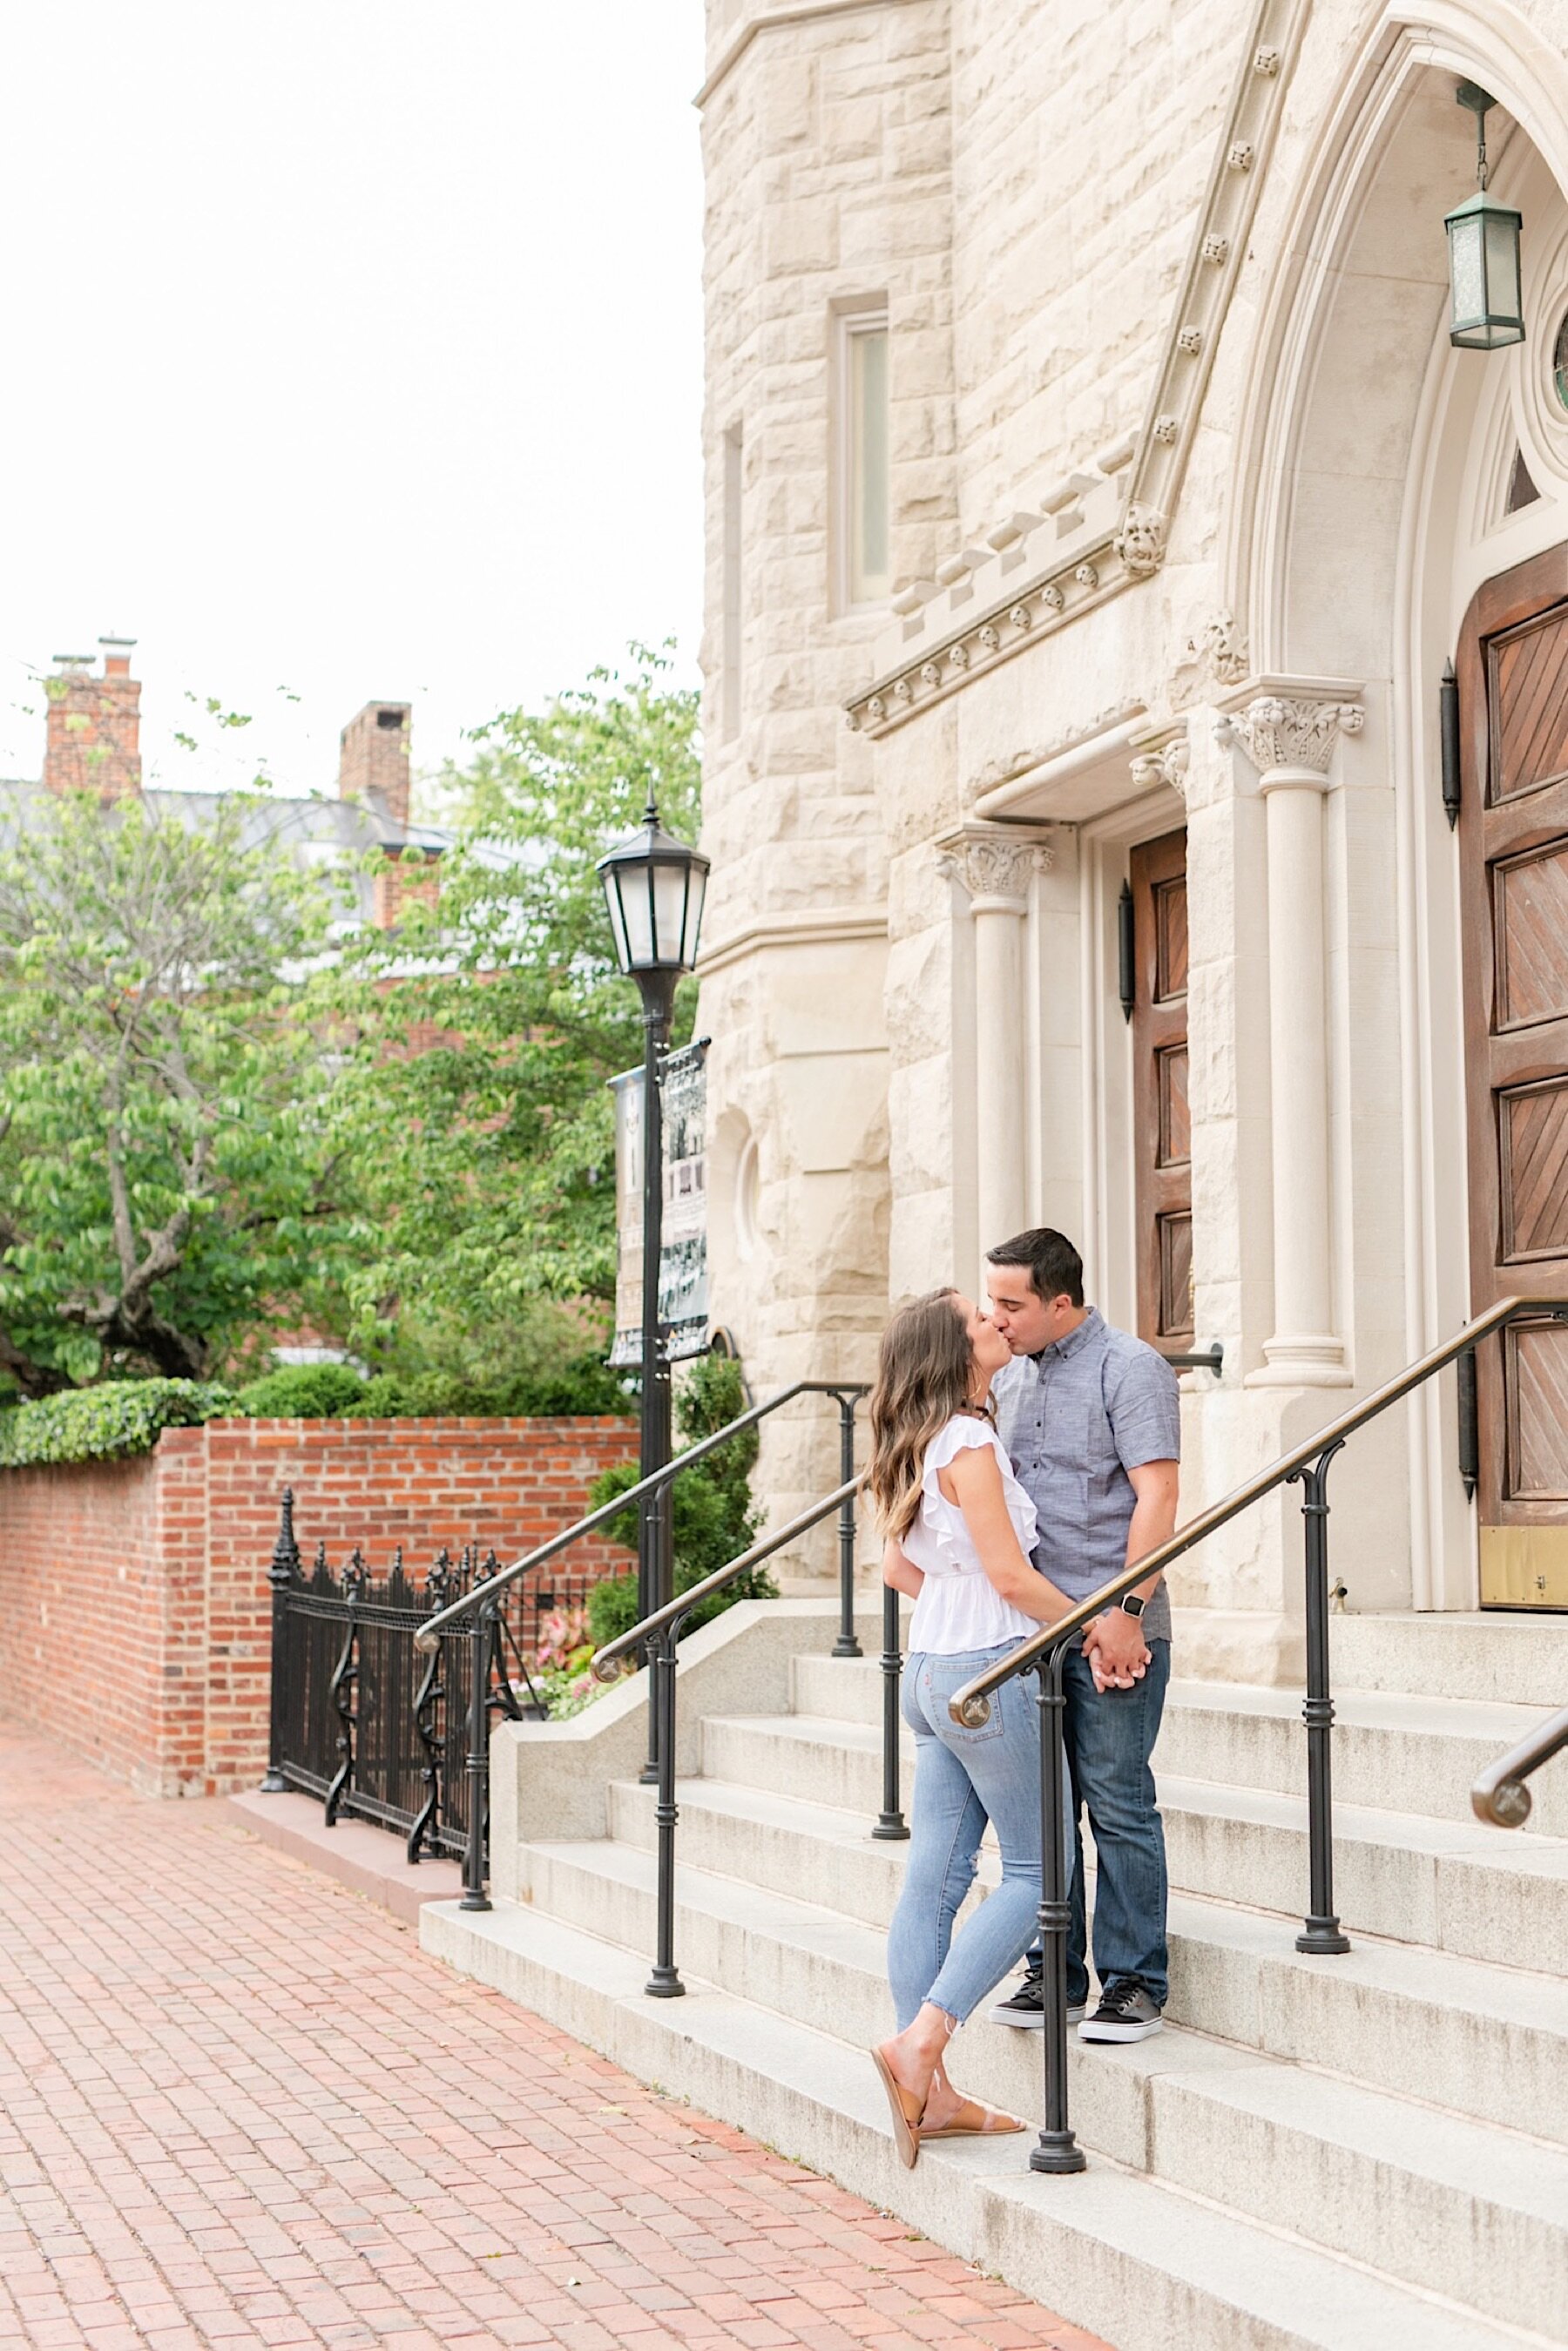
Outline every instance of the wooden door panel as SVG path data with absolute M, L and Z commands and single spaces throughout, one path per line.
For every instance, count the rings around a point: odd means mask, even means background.
M 1500 1261 L 1513 1265 L 1542 1257 L 1560 1259 L 1568 1255 L 1568 1077 L 1559 1077 L 1535 1086 L 1499 1094 L 1500 1198 L 1501 1212 Z
M 1459 649 L 1463 765 L 1459 843 L 1467 1076 L 1472 1305 L 1478 1311 L 1504 1295 L 1568 1297 L 1568 548 L 1559 548 L 1483 586 L 1468 614 Z M 1484 1604 L 1568 1607 L 1568 1326 L 1547 1319 L 1518 1325 L 1478 1353 L 1480 1550 Z
M 1520 1029 L 1568 1014 L 1568 962 L 1562 946 L 1568 935 L 1568 840 L 1560 839 L 1528 849 L 1511 859 L 1493 861 L 1495 984 L 1495 1019 L 1498 1029 Z
M 1135 973 L 1132 1043 L 1134 1059 L 1135 1200 L 1138 1242 L 1138 1330 L 1145 1341 L 1177 1351 L 1190 1345 L 1193 1332 L 1190 1138 L 1186 992 L 1188 951 L 1185 830 L 1134 847 L 1128 862 L 1133 897 Z
M 1510 1363 L 1509 1486 L 1514 1497 L 1539 1502 L 1568 1503 L 1568 1350 L 1559 1326 L 1521 1322 L 1510 1327 L 1507 1336 Z
M 1190 1161 L 1190 1113 L 1188 1101 L 1188 1053 L 1186 1042 L 1159 1049 L 1155 1057 L 1158 1111 L 1157 1165 L 1163 1168 L 1186 1166 Z
M 1491 758 L 1488 804 L 1499 805 L 1568 775 L 1568 652 L 1557 615 L 1548 611 L 1505 633 L 1488 640 L 1489 699 L 1491 711 Z

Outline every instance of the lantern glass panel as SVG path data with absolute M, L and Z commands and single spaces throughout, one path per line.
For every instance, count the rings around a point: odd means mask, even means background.
M 684 931 L 687 871 L 684 865 L 659 862 L 652 868 L 655 946 L 654 960 L 663 965 L 675 965 L 680 962 Z
M 1451 308 L 1452 331 L 1456 337 L 1470 332 L 1486 318 L 1486 291 L 1483 234 L 1480 219 L 1471 211 L 1448 219 L 1450 254 Z
M 1519 219 L 1513 213 L 1502 209 L 1486 214 L 1486 265 L 1487 314 L 1500 340 L 1522 340 L 1523 330 L 1521 300 Z
M 699 934 L 706 893 L 706 868 L 704 862 L 694 861 L 690 872 L 685 916 L 685 928 L 681 957 L 682 965 L 688 969 L 694 968 L 697 958 Z
M 612 869 L 603 874 L 604 892 L 618 963 L 622 972 L 629 972 L 632 967 L 623 913 L 619 875 Z
M 620 887 L 627 943 L 628 968 L 633 970 L 647 968 L 656 961 L 650 872 L 647 865 L 639 863 L 625 866 L 618 871 L 616 878 Z

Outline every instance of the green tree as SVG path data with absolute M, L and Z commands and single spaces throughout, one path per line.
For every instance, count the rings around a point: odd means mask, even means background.
M 327 943 L 333 903 L 321 882 L 299 871 L 278 843 L 277 814 L 255 793 L 227 795 L 200 829 L 134 798 L 106 808 L 93 793 L 70 793 L 0 813 L 0 1367 L 26 1397 L 42 1395 L 115 1372 L 203 1379 L 251 1332 L 323 1306 L 322 1264 L 340 1253 L 355 1226 L 330 1098 L 333 1058 L 311 1012 L 310 968 Z
M 612 1109 L 605 1080 L 641 1059 L 639 998 L 616 966 L 594 861 L 637 824 L 651 790 L 671 829 L 695 838 L 700 814 L 696 693 L 673 683 L 671 652 L 635 647 L 624 673 L 601 669 L 536 712 L 514 708 L 476 730 L 470 760 L 443 778 L 458 809 L 457 840 L 443 862 L 439 904 L 410 906 L 395 938 L 362 941 L 343 1003 L 379 1050 L 353 1076 L 380 1139 L 368 1175 L 376 1190 L 376 1249 L 354 1272 L 355 1345 L 374 1361 L 397 1349 L 395 1327 L 513 1327 L 536 1300 L 607 1301 L 613 1294 L 615 1237 Z M 676 1001 L 675 1040 L 689 1036 L 694 988 Z
M 758 1522 L 751 1500 L 750 1478 L 759 1449 L 756 1426 L 746 1429 L 677 1477 L 673 1485 L 674 1590 L 681 1593 L 743 1552 L 757 1536 Z M 725 1426 L 746 1408 L 739 1367 L 731 1358 L 699 1357 L 677 1381 L 674 1416 L 680 1445 L 688 1446 Z M 595 1646 L 602 1646 L 636 1624 L 637 1578 L 634 1573 L 601 1583 L 588 1596 L 589 1629 Z M 696 1605 L 683 1629 L 692 1630 L 743 1599 L 777 1597 L 777 1588 L 766 1568 L 755 1568 L 736 1580 L 727 1591 Z M 590 1491 L 590 1508 L 599 1507 L 638 1481 L 636 1466 L 627 1465 L 602 1473 Z M 636 1551 L 638 1516 L 634 1506 L 607 1522 L 609 1539 Z

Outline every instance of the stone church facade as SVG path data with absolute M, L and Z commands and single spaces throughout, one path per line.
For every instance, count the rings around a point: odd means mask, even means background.
M 1553 0 L 1161 0 L 1098 8 L 1076 0 L 710 0 L 703 120 L 707 192 L 706 840 L 712 859 L 700 1023 L 709 1034 L 713 1301 L 761 1381 L 865 1374 L 890 1301 L 947 1279 L 976 1286 L 985 1244 L 1036 1220 L 1079 1238 L 1093 1300 L 1170 1353 L 1223 1347 L 1222 1368 L 1184 1374 L 1186 1509 L 1217 1498 L 1503 1295 L 1568 1296 L 1568 5 Z M 1542 1322 L 1482 1357 L 1474 1499 L 1451 1371 L 1378 1421 L 1334 1472 L 1350 1610 L 1568 1604 L 1568 1332 Z M 1189 1669 L 1283 1679 L 1299 1665 L 1300 1497 L 1283 1494 L 1203 1547 L 1173 1577 Z M 1475 185 L 1475 120 L 1454 97 L 1465 78 L 1486 89 L 1492 191 L 1522 214 L 1524 341 L 1490 353 L 1450 349 L 1445 214 Z M 831 1484 L 833 1460 L 802 1426 L 763 1457 L 777 1509 Z M 1459 771 L 1444 800 L 1440 685 L 1458 670 Z

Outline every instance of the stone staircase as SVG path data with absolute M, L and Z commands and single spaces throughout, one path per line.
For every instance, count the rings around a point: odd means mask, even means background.
M 1172 1993 L 1166 2032 L 1136 2048 L 1071 2048 L 1071 2120 L 1091 2158 L 1084 2175 L 1051 2179 L 1027 2171 L 1027 2138 L 927 2148 L 913 2174 L 897 2167 L 864 2045 L 891 2029 L 883 1943 L 906 1849 L 869 1837 L 881 1799 L 876 1663 L 828 1658 L 829 1614 L 794 1602 L 792 1654 L 749 1681 L 742 1661 L 765 1609 L 737 1610 L 686 1645 L 676 1938 L 687 1997 L 659 2002 L 643 1996 L 653 1939 L 653 1798 L 635 1779 L 636 1692 L 616 1692 L 570 1729 L 580 1784 L 608 1765 L 568 1825 L 607 1832 L 552 1838 L 504 1795 L 497 1823 L 516 1844 L 497 1876 L 515 1894 L 486 1915 L 426 1905 L 424 1943 L 652 2079 L 833 2177 L 1129 2351 L 1465 2351 L 1568 2339 L 1568 1768 L 1547 1766 L 1526 1833 L 1485 1829 L 1468 1810 L 1472 1772 L 1568 1695 L 1568 1623 L 1542 1618 L 1336 1619 L 1336 1900 L 1354 1948 L 1343 1959 L 1305 1959 L 1292 1948 L 1307 1886 L 1303 1737 L 1297 1693 L 1212 1683 L 1174 1683 L 1156 1763 L 1171 1868 Z M 981 2013 L 956 2043 L 954 2070 L 967 2089 L 1029 2116 L 1040 2113 L 1040 2036 L 988 2025 Z M 520 1789 L 543 1770 L 550 1729 L 507 1730 Z M 754 1682 L 773 1703 L 732 1705 Z

